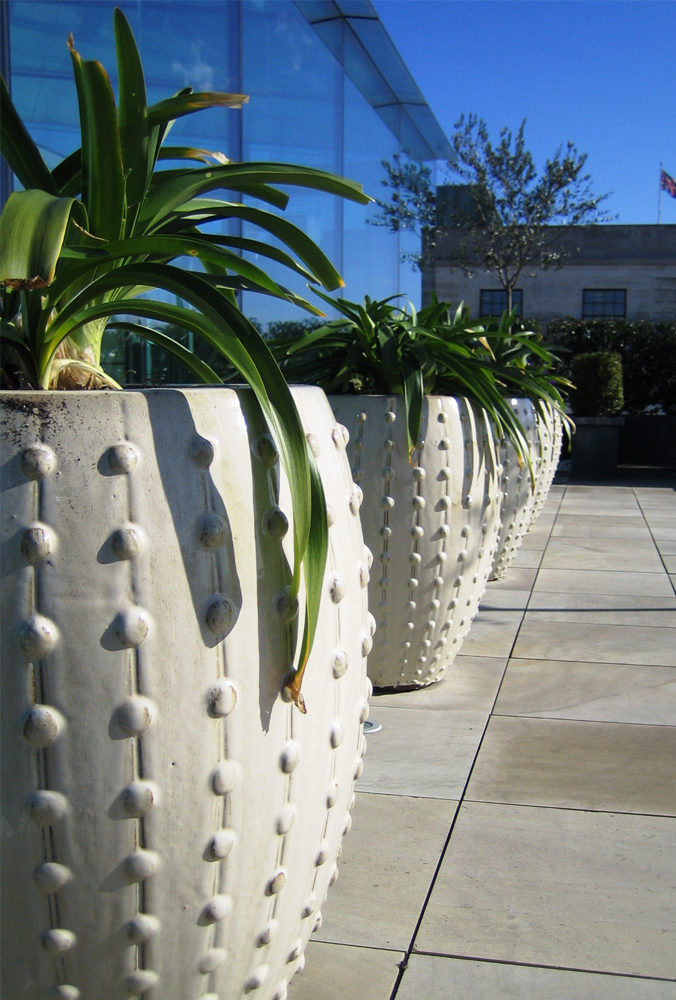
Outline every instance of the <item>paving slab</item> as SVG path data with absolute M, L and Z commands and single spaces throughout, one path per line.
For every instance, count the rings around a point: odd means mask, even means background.
M 537 548 L 544 549 L 552 532 L 554 524 L 554 518 L 547 518 L 546 522 L 542 522 L 538 519 L 537 523 L 523 536 L 522 545 L 525 548 Z
M 467 960 L 415 954 L 411 958 L 396 995 L 396 1000 L 528 1000 L 639 1000 L 676 1000 L 676 987 L 675 983 L 632 977 L 622 977 L 555 969 L 536 968 L 489 962 L 475 962 Z
M 671 818 L 463 802 L 416 940 L 415 951 L 477 959 L 647 977 L 676 979 L 676 922 L 674 918 L 674 886 L 676 882 L 676 826 Z
M 379 707 L 371 711 L 371 717 L 382 724 L 382 730 L 367 737 L 367 754 L 364 771 L 358 785 L 360 790 L 389 795 L 421 796 L 435 798 L 458 799 L 462 795 L 476 752 L 487 722 L 488 712 L 479 710 L 456 713 L 424 709 L 412 711 L 407 708 Z
M 659 535 L 666 534 L 671 538 L 676 530 L 676 512 L 671 514 L 664 512 L 642 511 L 647 523 L 653 532 Z
M 339 865 L 339 876 L 329 893 L 323 912 L 323 922 L 313 940 L 403 952 L 407 950 L 431 883 L 457 807 L 457 802 L 418 798 L 367 794 L 357 792 L 351 832 L 345 839 Z
M 582 539 L 553 538 L 547 548 L 541 564 L 543 569 L 607 570 L 614 572 L 630 571 L 653 572 L 660 572 L 663 567 L 655 546 L 650 538 L 645 542 L 624 538 L 620 545 L 615 538 L 594 538 Z
M 580 809 L 676 816 L 676 777 L 674 771 L 676 756 L 676 727 L 599 722 L 493 716 L 487 728 L 466 794 L 468 800 Z
M 563 500 L 559 509 L 559 515 L 578 515 L 586 517 L 593 521 L 596 516 L 605 517 L 611 515 L 617 518 L 624 517 L 634 518 L 641 511 L 636 501 L 615 501 L 591 497 L 572 500 L 567 498 Z
M 530 599 L 530 589 L 512 589 L 507 586 L 503 586 L 501 582 L 495 582 L 488 585 L 479 607 L 479 615 L 486 611 L 495 610 L 524 611 Z M 509 571 L 508 583 L 512 580 L 513 566 Z
M 505 674 L 494 712 L 499 715 L 642 724 L 661 726 L 676 726 L 676 668 L 615 664 L 603 664 L 574 661 L 528 660 L 512 659 Z
M 510 655 L 513 644 L 522 621 L 522 612 L 488 610 L 484 608 L 477 616 L 473 622 L 471 628 L 462 645 L 464 655 L 505 657 Z
M 635 517 L 615 517 L 595 516 L 591 522 L 583 515 L 561 515 L 552 530 L 552 537 L 577 537 L 634 539 L 643 540 L 651 538 L 649 529 L 643 517 L 639 515 Z
M 558 593 L 550 591 L 538 591 L 531 596 L 526 618 L 534 623 L 547 621 L 576 622 L 591 624 L 669 626 L 676 627 L 676 597 L 648 597 L 641 595 L 615 595 L 592 593 Z
M 511 565 L 514 567 L 537 568 L 542 560 L 543 552 L 543 548 L 528 547 L 522 546 L 516 553 Z
M 384 727 L 368 737 L 364 774 L 358 782 L 352 830 L 344 840 L 338 878 L 323 909 L 323 923 L 308 947 L 306 970 L 289 984 L 289 1000 L 396 1000 L 428 1000 L 676 1000 L 676 703 L 676 491 L 558 482 L 505 578 L 489 585 L 461 651 L 441 683 L 419 691 L 377 694 L 371 699 L 371 718 Z M 415 936 L 413 953 L 398 985 L 399 966 Z
M 537 570 L 534 568 L 528 568 L 510 567 L 505 577 L 501 580 L 488 584 L 486 593 L 489 594 L 495 589 L 500 589 L 519 590 L 529 592 L 532 588 L 537 575 Z
M 361 947 L 350 947 L 311 940 L 306 950 L 306 967 L 292 979 L 288 989 L 289 1000 L 387 1000 L 390 996 L 399 972 L 398 964 L 405 958 L 403 952 L 390 951 Z
M 371 718 L 377 718 L 381 708 L 426 709 L 438 712 L 481 712 L 488 716 L 494 703 L 506 666 L 506 658 L 470 656 L 460 654 L 455 659 L 440 682 L 416 690 L 392 693 L 375 692 L 371 699 Z
M 546 630 L 531 617 L 526 620 L 518 633 L 512 656 L 522 658 L 569 660 L 582 660 L 601 662 L 616 662 L 670 666 L 676 665 L 676 638 L 671 627 L 591 624 L 577 623 L 573 629 L 567 622 L 548 621 Z
M 620 594 L 672 597 L 675 592 L 664 572 L 623 572 L 556 569 L 540 568 L 533 589 L 535 593 L 542 590 L 562 592 Z

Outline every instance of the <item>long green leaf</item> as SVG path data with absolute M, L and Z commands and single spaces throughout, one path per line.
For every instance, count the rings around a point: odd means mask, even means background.
M 148 109 L 148 118 L 151 125 L 162 125 L 184 116 L 216 107 L 240 109 L 249 99 L 249 95 L 219 92 L 193 92 L 187 88 L 181 93 L 152 105 Z
M 0 218 L 0 283 L 23 289 L 46 287 L 53 281 L 56 267 L 60 257 L 69 222 L 74 213 L 82 216 L 81 206 L 72 198 L 58 198 L 39 189 L 11 193 Z
M 13 103 L 5 79 L 0 75 L 0 151 L 24 188 L 38 188 L 54 195 L 59 195 L 59 189 L 37 146 L 27 131 Z
M 321 480 L 314 457 L 310 451 L 311 514 L 309 534 L 304 566 L 307 599 L 303 634 L 297 666 L 293 677 L 286 687 L 294 702 L 304 714 L 306 709 L 301 690 L 302 681 L 314 641 L 319 616 L 322 593 L 321 581 L 323 580 L 328 550 L 328 528 L 326 500 Z
M 99 238 L 116 239 L 124 233 L 126 213 L 125 200 L 125 182 L 117 114 L 114 97 L 108 76 L 99 62 L 83 61 L 69 38 L 69 45 L 78 95 L 82 141 L 83 200 L 87 208 L 91 232 Z
M 74 322 L 81 324 L 96 316 L 128 312 L 143 316 L 144 300 L 136 299 L 90 306 L 92 299 L 119 287 L 122 280 L 131 287 L 154 287 L 179 296 L 201 313 L 204 322 L 201 334 L 234 365 L 254 391 L 274 435 L 289 481 L 294 504 L 294 568 L 292 582 L 292 596 L 297 596 L 300 584 L 300 567 L 308 542 L 310 519 L 310 473 L 306 442 L 298 414 L 287 384 L 266 344 L 237 308 L 198 274 L 184 272 L 170 265 L 154 264 L 130 264 L 98 278 L 66 307 L 50 327 L 50 341 L 44 345 L 41 368 L 43 372 L 48 368 L 50 358 L 63 336 L 70 334 Z
M 228 207 L 227 217 L 240 219 L 266 231 L 277 238 L 289 249 L 298 256 L 315 277 L 325 288 L 332 289 L 345 286 L 342 278 L 327 256 L 320 249 L 301 229 L 280 216 L 254 207 L 233 204 Z
M 325 172 L 293 165 L 256 163 L 233 163 L 223 166 L 192 169 L 181 173 L 168 182 L 159 184 L 151 193 L 144 209 L 144 221 L 147 226 L 154 226 L 173 209 L 193 198 L 210 191 L 219 189 L 232 190 L 246 190 L 259 185 L 279 184 L 311 188 L 340 196 L 361 204 L 368 204 L 372 199 L 365 195 L 360 184 Z
M 128 205 L 136 207 L 143 203 L 150 181 L 154 165 L 149 143 L 149 127 L 144 74 L 136 43 L 128 21 L 117 7 L 114 12 L 114 28 L 118 73 L 118 114 L 121 155 L 126 183 L 126 196 Z M 127 233 L 133 232 L 133 219 L 129 219 L 127 227 Z

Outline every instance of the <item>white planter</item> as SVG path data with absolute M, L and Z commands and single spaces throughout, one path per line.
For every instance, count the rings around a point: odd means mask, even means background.
M 336 418 L 349 432 L 348 452 L 355 481 L 361 486 L 364 496 L 361 512 L 364 540 L 375 556 L 369 586 L 370 606 L 378 624 L 368 662 L 368 674 L 376 688 L 402 688 L 428 685 L 440 679 L 458 652 L 483 594 L 493 559 L 499 525 L 499 468 L 491 427 L 485 411 L 473 408 L 465 399 L 437 396 L 425 398 L 420 443 L 408 462 L 402 397 L 329 395 Z
M 284 516 L 274 501 L 278 464 L 245 390 L 210 388 L 134 392 L 0 393 L 3 424 L 2 589 L 2 997 L 110 1000 L 142 994 L 151 1000 L 234 1000 L 249 992 L 261 1000 L 281 1000 L 297 968 L 335 871 L 342 835 L 349 826 L 354 778 L 361 772 L 369 684 L 363 656 L 371 642 L 367 606 L 365 553 L 349 468 L 325 396 L 319 389 L 294 390 L 333 508 L 325 600 L 303 690 L 309 713 L 304 716 L 279 694 L 290 664 L 283 589 L 288 578 Z
M 531 484 L 531 476 L 526 461 L 520 464 L 515 447 L 507 438 L 501 442 L 499 451 L 502 468 L 501 483 L 502 498 L 501 511 L 501 523 L 495 556 L 489 579 L 496 580 L 503 578 L 516 555 L 530 526 L 537 494 L 538 482 L 542 467 L 536 412 L 531 400 L 526 398 L 512 398 L 510 402 L 514 414 L 520 422 L 530 446 L 530 455 L 533 471 L 534 485 Z
M 562 443 L 563 426 L 559 412 L 550 406 L 545 406 L 544 414 L 539 408 L 536 415 L 536 422 L 538 441 L 538 447 L 536 451 L 536 481 L 535 500 L 532 511 L 529 529 L 533 526 L 542 510 L 549 493 L 558 466 Z

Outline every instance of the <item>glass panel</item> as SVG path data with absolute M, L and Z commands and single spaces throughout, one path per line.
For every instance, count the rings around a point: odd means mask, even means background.
M 620 289 L 585 289 L 583 293 L 583 318 L 625 317 L 626 313 L 626 290 Z
M 135 0 L 124 7 L 141 52 L 150 103 L 191 84 L 194 88 L 249 93 L 250 101 L 242 111 L 218 109 L 176 121 L 170 141 L 223 151 L 233 159 L 295 162 L 339 173 L 360 181 L 371 196 L 384 196 L 382 161 L 398 152 L 402 105 L 396 105 L 390 131 L 294 3 L 277 0 L 249 0 L 220 3 L 197 0 Z M 107 0 L 10 0 L 11 88 L 20 112 L 51 167 L 78 145 L 77 102 L 66 38 L 71 31 L 82 57 L 99 59 L 110 73 L 114 90 L 117 84 L 111 7 Z M 378 209 L 345 202 L 331 195 L 292 189 L 286 217 L 307 232 L 322 248 L 342 274 L 347 286 L 337 293 L 359 301 L 366 293 L 379 299 L 402 291 L 419 306 L 420 274 L 398 258 L 401 250 L 417 250 L 416 237 L 394 234 L 366 222 Z M 151 375 L 154 350 L 110 337 L 108 362 L 123 380 L 142 382 Z M 276 320 L 308 316 L 296 307 L 270 297 L 246 293 L 241 297 L 244 312 L 265 324 Z M 312 300 L 303 279 L 261 260 L 276 279 Z M 363 51 L 349 31 L 348 63 L 355 75 L 364 74 Z M 346 23 L 340 18 L 333 27 L 333 44 L 343 59 Z M 383 66 L 400 81 L 400 65 L 391 53 Z M 390 87 L 383 85 L 383 96 L 391 98 Z M 376 28 L 363 25 L 366 38 Z
M 244 77 L 251 99 L 243 117 L 243 159 L 297 163 L 340 174 L 342 170 L 342 73 L 319 37 L 293 5 L 264 0 L 245 4 L 242 37 L 242 61 Z M 318 244 L 340 271 L 342 254 L 342 201 L 332 195 L 290 187 L 290 200 L 283 217 L 302 229 Z M 264 323 L 295 317 L 302 319 L 308 315 L 292 305 L 266 296 L 244 293 L 243 310 Z M 278 265 L 264 265 L 277 281 L 322 306 L 308 290 L 306 281 Z M 244 235 L 257 236 L 252 227 L 244 227 Z
M 368 224 L 380 210 L 374 203 L 367 207 L 345 204 L 345 236 L 343 277 L 347 283 L 343 295 L 352 300 L 361 300 L 367 294 L 376 300 L 406 290 L 400 286 L 399 261 L 400 239 L 384 227 Z M 398 145 L 393 135 L 351 82 L 345 80 L 345 174 L 359 181 L 371 197 L 385 199 L 388 190 L 381 184 L 386 175 L 381 163 L 383 159 L 391 160 L 393 155 L 398 152 Z M 407 277 L 411 272 L 407 264 Z
M 507 308 L 507 293 L 505 289 L 482 289 L 480 293 L 480 317 L 500 317 Z M 523 292 L 519 289 L 514 289 L 512 293 L 512 308 L 520 318 L 523 314 Z

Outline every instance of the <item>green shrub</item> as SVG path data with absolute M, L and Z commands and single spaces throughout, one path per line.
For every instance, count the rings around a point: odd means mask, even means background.
M 612 416 L 621 410 L 624 402 L 622 358 L 618 352 L 608 351 L 597 351 L 579 354 L 573 357 L 571 365 L 572 380 L 575 387 L 571 392 L 571 400 L 574 416 Z
M 595 320 L 591 321 L 569 319 L 551 321 L 547 327 L 547 341 L 556 345 L 556 352 L 562 360 L 560 374 L 571 378 L 570 362 L 573 356 L 582 353 L 610 350 L 619 352 L 622 357 L 624 384 L 624 409 L 626 413 L 662 412 L 676 415 L 676 322 L 627 321 L 622 319 Z

